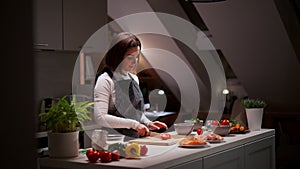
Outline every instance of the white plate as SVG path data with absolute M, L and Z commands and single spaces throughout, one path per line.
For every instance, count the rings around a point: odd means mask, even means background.
M 217 143 L 226 142 L 223 140 L 206 140 L 207 142 L 212 143 Z
M 208 147 L 208 145 L 206 144 L 203 144 L 199 145 L 179 145 L 179 147 L 188 148 L 199 148 Z

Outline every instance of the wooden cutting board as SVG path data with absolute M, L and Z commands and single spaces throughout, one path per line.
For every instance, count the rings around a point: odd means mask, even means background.
M 181 140 L 185 138 L 191 138 L 195 136 L 174 135 L 171 135 L 171 139 L 163 140 L 160 137 L 159 133 L 157 133 L 151 132 L 150 136 L 142 138 L 139 138 L 128 141 L 129 142 L 135 142 L 140 144 L 155 145 L 167 146 L 172 145 L 177 143 Z

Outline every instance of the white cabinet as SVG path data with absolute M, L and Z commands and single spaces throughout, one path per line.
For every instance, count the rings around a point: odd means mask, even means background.
M 33 3 L 33 21 L 34 43 L 33 41 L 34 48 L 39 49 L 62 49 L 62 15 L 62 0 L 34 0 Z
M 214 154 L 207 156 L 203 158 L 203 169 L 243 169 L 244 167 L 244 148 L 243 146 L 240 146 L 230 149 Z
M 253 141 L 249 143 L 215 153 L 196 160 L 190 161 L 186 163 L 181 164 L 170 168 L 175 169 L 187 168 L 212 169 L 275 169 L 275 137 L 271 136 L 263 139 Z
M 204 157 L 203 158 L 203 169 L 275 169 L 275 136 L 264 138 L 265 139 L 256 140 L 250 143 L 230 149 L 214 154 Z
M 104 168 L 138 168 L 142 169 L 149 168 L 157 168 L 162 169 L 166 168 L 171 169 L 275 169 L 275 129 L 263 129 L 260 131 L 252 131 L 246 134 L 238 134 L 226 137 L 225 138 L 225 142 L 218 144 L 210 144 L 206 147 L 202 148 L 181 148 L 174 144 L 174 147 L 149 145 L 149 153 L 147 158 L 142 158 L 139 160 L 121 160 L 115 163 L 114 162 L 105 164 L 101 163 L 92 164 L 88 163 L 86 157 L 79 157 L 75 159 L 65 159 L 39 158 L 40 169 L 50 168 L 55 169 L 79 169 L 83 168 L 87 169 Z
M 202 169 L 203 161 L 202 157 L 201 159 L 200 157 L 199 159 L 187 162 L 188 163 L 183 163 L 179 165 L 168 168 L 169 169 Z
M 258 140 L 251 143 L 246 144 L 245 147 L 245 169 L 275 169 L 275 138 L 273 135 L 272 137 L 261 140 Z
M 106 24 L 107 20 L 107 0 L 34 0 L 34 18 L 33 22 L 34 32 L 34 47 L 37 49 L 66 50 L 76 51 L 80 51 L 81 48 L 91 35 L 104 25 Z

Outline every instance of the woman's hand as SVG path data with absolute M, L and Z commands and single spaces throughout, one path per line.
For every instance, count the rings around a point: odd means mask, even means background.
M 139 135 L 143 136 L 147 136 L 150 135 L 149 129 L 143 124 L 139 124 L 136 129 Z
M 165 128 L 167 131 L 168 128 L 166 124 L 162 122 L 158 121 L 153 121 L 155 122 L 151 122 L 148 126 L 150 129 L 151 130 L 158 130 L 162 128 Z

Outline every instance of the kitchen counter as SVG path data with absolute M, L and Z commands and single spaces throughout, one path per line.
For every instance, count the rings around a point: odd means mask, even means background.
M 56 168 L 67 168 L 78 169 L 83 168 L 87 169 L 106 168 L 161 168 L 196 168 L 205 169 L 220 168 L 224 169 L 228 168 L 232 169 L 236 168 L 239 169 L 243 168 L 248 169 L 252 168 L 259 169 L 275 169 L 275 129 L 263 129 L 260 131 L 254 131 L 244 134 L 231 134 L 225 137 L 224 138 L 224 142 L 218 143 L 208 143 L 205 147 L 191 148 L 184 148 L 178 147 L 178 144 L 167 146 L 162 146 L 148 145 L 149 151 L 147 155 L 138 160 L 121 159 L 120 161 L 115 161 L 108 163 L 89 163 L 85 155 L 81 155 L 75 158 L 65 159 L 55 159 L 46 157 L 37 159 L 41 169 Z

